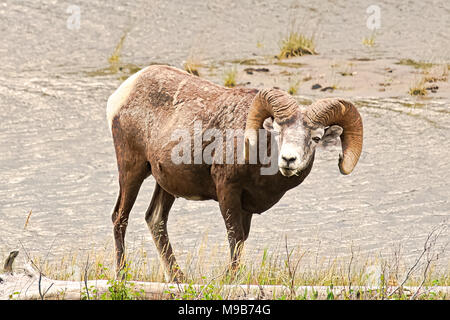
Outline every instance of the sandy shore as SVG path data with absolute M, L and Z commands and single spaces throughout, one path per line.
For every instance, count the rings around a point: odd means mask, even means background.
M 425 103 L 429 99 L 445 100 L 450 99 L 450 85 L 448 81 L 448 76 L 450 65 L 427 63 L 406 59 L 337 59 L 332 59 L 318 55 L 307 55 L 299 57 L 280 60 L 274 57 L 257 57 L 249 59 L 235 60 L 214 65 L 202 65 L 198 68 L 200 76 L 222 84 L 226 72 L 233 69 L 237 71 L 236 78 L 237 86 L 254 87 L 258 88 L 269 87 L 277 87 L 286 91 L 293 90 L 293 94 L 320 98 L 324 97 L 337 96 L 349 98 L 356 97 L 405 98 L 416 98 L 418 103 Z M 410 91 L 416 89 L 424 89 L 425 94 L 412 94 Z

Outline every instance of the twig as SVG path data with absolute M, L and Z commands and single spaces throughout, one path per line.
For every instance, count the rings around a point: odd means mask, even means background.
M 50 284 L 50 285 L 44 293 L 42 294 L 41 288 L 41 284 L 43 273 L 40 268 L 36 265 L 29 255 L 27 251 L 23 245 L 23 244 L 19 239 L 19 242 L 21 245 L 28 259 L 34 267 L 35 269 L 39 271 L 38 288 L 39 294 L 41 298 L 41 300 L 44 300 L 46 294 L 53 285 L 53 283 Z M 48 254 L 50 251 L 50 249 L 49 248 L 49 252 L 48 252 L 44 261 L 45 262 L 48 256 Z M 50 248 L 51 248 L 56 239 L 55 237 Z
M 351 292 L 351 283 L 352 285 L 351 278 L 351 268 L 354 256 L 353 247 L 353 241 L 351 244 L 351 256 L 348 268 L 348 274 L 347 274 L 349 285 L 348 284 L 348 289 L 349 295 Z
M 41 300 L 44 300 L 45 298 L 45 296 L 53 285 L 55 283 L 51 283 L 49 287 L 48 287 L 44 293 L 42 293 L 41 288 L 42 274 L 41 272 L 39 273 L 38 288 L 39 294 L 41 298 Z
M 42 274 L 40 271 L 39 275 L 38 284 L 38 291 L 42 301 L 43 299 L 44 301 L 44 297 L 41 291 L 41 286 Z
M 23 249 L 28 260 L 36 270 L 40 271 L 40 269 L 34 262 L 29 255 L 27 250 L 25 248 L 22 242 L 19 239 L 19 242 L 22 248 Z
M 88 285 L 87 281 L 88 277 L 89 261 L 89 254 L 88 252 L 87 260 L 85 268 L 84 280 L 85 286 L 87 297 L 88 300 L 90 300 Z
M 261 284 L 258 283 L 257 285 L 258 285 L 260 292 L 258 295 L 258 300 L 261 300 L 266 298 L 266 293 L 265 295 L 264 289 Z
M 24 225 L 24 231 L 28 225 L 32 212 L 32 210 L 30 210 L 27 217 L 26 221 Z
M 297 261 L 293 270 L 291 270 L 291 265 L 290 258 L 291 254 L 292 256 L 293 250 L 289 253 L 287 242 L 287 234 L 285 237 L 285 246 L 287 258 L 287 264 L 290 280 L 289 288 L 291 297 L 295 295 L 295 291 L 294 287 L 295 283 L 295 277 L 298 266 L 305 253 L 303 253 Z
M 399 286 L 396 287 L 388 296 L 388 298 L 392 296 L 395 293 L 401 288 L 402 288 L 413 272 L 418 266 L 423 256 L 430 251 L 433 246 L 435 245 L 438 238 L 441 234 L 445 228 L 445 226 L 441 227 L 442 225 L 441 224 L 436 227 L 432 229 L 432 231 L 428 234 L 424 244 L 424 247 L 421 253 L 412 266 L 408 271 L 404 279 Z M 428 271 L 429 266 L 431 262 L 432 261 L 428 261 L 426 266 L 425 271 Z M 435 234 L 439 229 L 440 227 L 441 229 L 435 236 Z M 422 284 L 422 286 L 424 282 L 423 280 Z M 420 288 L 419 288 L 416 293 L 417 293 Z M 433 236 L 434 234 L 434 238 L 432 238 Z
M 195 300 L 198 300 L 201 296 L 204 291 L 214 280 L 219 278 L 226 274 L 228 272 L 229 268 L 230 267 L 226 267 L 222 273 L 217 276 L 212 278 L 201 290 L 196 297 Z
M 430 252 L 427 252 L 427 261 L 423 274 L 423 278 L 419 286 L 413 295 L 410 299 L 413 300 L 416 298 L 424 284 L 427 278 L 427 273 L 429 269 L 432 262 L 438 260 L 439 258 L 439 253 L 430 255 Z M 431 247 L 430 248 L 436 244 L 437 240 L 444 230 L 445 226 L 441 228 L 441 229 L 435 236 L 432 240 L 432 242 L 429 247 Z M 443 251 L 444 251 L 447 244 L 443 247 Z

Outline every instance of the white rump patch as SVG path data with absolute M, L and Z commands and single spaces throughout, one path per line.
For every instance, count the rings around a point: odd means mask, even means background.
M 149 67 L 143 69 L 132 75 L 120 85 L 118 89 L 108 98 L 106 111 L 107 115 L 107 119 L 110 130 L 111 131 L 112 126 L 112 122 L 115 116 L 119 111 L 123 104 L 125 102 L 134 86 L 136 81 L 141 73 Z

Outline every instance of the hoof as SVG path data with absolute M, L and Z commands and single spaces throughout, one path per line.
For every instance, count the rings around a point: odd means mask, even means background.
M 184 275 L 182 274 L 180 275 L 176 275 L 171 278 L 172 280 L 170 282 L 179 284 L 187 282 L 186 281 L 186 279 Z
M 173 272 L 169 275 L 166 276 L 166 279 L 168 282 L 180 284 L 186 282 L 186 278 L 184 274 L 180 270 L 176 270 L 178 271 Z

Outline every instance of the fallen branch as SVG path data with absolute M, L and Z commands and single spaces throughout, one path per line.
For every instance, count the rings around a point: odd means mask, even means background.
M 0 274 L 0 300 L 16 299 L 27 300 L 52 299 L 78 300 L 87 298 L 86 292 L 90 291 L 92 300 L 94 291 L 97 298 L 103 294 L 110 292 L 111 281 L 103 280 L 66 281 L 49 279 L 30 264 L 26 264 L 22 273 L 8 272 Z M 285 295 L 301 296 L 308 298 L 326 299 L 330 291 L 337 299 L 349 290 L 347 286 L 336 286 L 332 287 L 320 286 L 299 286 L 293 287 L 281 285 L 224 285 L 220 288 L 234 299 L 269 299 Z M 176 297 L 182 297 L 183 293 L 189 290 L 203 293 L 207 285 L 195 284 L 184 284 L 149 282 L 127 281 L 135 292 L 141 292 L 140 298 L 147 299 L 172 299 Z M 431 287 L 429 291 L 450 295 L 450 287 Z M 354 291 L 371 293 L 379 289 L 378 287 L 361 287 L 357 289 L 353 287 Z M 412 293 L 417 291 L 418 287 L 404 287 Z

